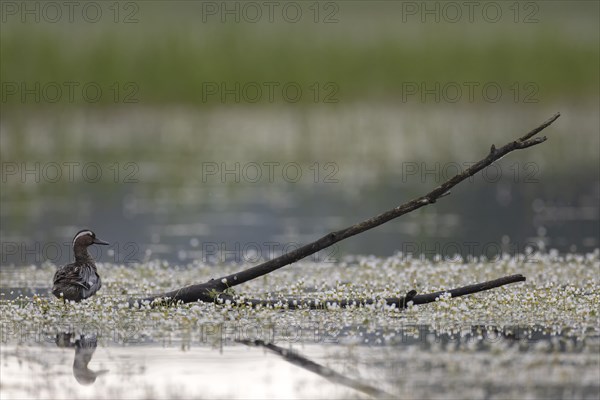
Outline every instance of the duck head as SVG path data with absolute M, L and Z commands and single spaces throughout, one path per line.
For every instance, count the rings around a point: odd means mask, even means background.
M 96 236 L 94 232 L 88 229 L 80 230 L 74 237 L 73 242 L 73 249 L 75 256 L 76 260 L 84 260 L 92 258 L 87 251 L 87 247 L 94 244 L 101 245 L 109 245 L 109 243 L 98 238 Z

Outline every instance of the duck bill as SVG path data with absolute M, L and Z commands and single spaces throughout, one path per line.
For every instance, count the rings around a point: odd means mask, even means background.
M 94 238 L 93 242 L 94 244 L 103 245 L 109 245 L 109 243 L 97 238 Z

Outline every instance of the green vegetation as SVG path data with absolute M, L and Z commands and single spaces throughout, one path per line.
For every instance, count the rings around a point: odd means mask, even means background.
M 53 82 L 63 86 L 65 82 L 98 83 L 105 93 L 97 102 L 106 104 L 134 101 L 144 104 L 221 104 L 220 85 L 231 90 L 239 83 L 242 103 L 263 103 L 287 101 L 282 89 L 286 83 L 297 83 L 303 91 L 298 103 L 363 100 L 376 98 L 420 102 L 420 94 L 410 94 L 417 84 L 431 90 L 436 85 L 458 85 L 463 92 L 461 100 L 467 99 L 468 82 L 476 82 L 474 101 L 482 101 L 481 86 L 491 82 L 500 86 L 504 92 L 503 101 L 530 95 L 531 99 L 588 98 L 596 95 L 599 86 L 598 69 L 599 52 L 597 28 L 594 32 L 594 4 L 571 11 L 569 15 L 556 14 L 541 8 L 538 23 L 518 25 L 509 20 L 494 24 L 481 21 L 458 23 L 419 23 L 418 19 L 403 23 L 397 10 L 378 7 L 376 12 L 366 13 L 358 7 L 342 3 L 337 24 L 318 24 L 308 21 L 292 24 L 283 22 L 239 23 L 202 22 L 202 12 L 191 5 L 175 8 L 163 16 L 159 3 L 142 3 L 137 24 L 121 24 L 105 21 L 95 24 L 76 22 L 72 24 L 26 23 L 10 20 L 2 26 L 2 60 L 0 64 L 3 83 L 24 83 L 30 88 L 38 82 L 43 85 Z M 19 95 L 7 95 L 5 86 L 3 104 L 23 103 Z M 63 95 L 59 102 L 87 103 L 77 90 L 73 102 Z M 273 102 L 267 95 L 269 82 L 275 82 Z M 229 95 L 224 102 L 235 102 L 235 95 Z M 291 89 L 288 98 L 297 98 Z M 263 92 L 256 96 L 256 86 Z M 436 101 L 429 95 L 427 102 Z

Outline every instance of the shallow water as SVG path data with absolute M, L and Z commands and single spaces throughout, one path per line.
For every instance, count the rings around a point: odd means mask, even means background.
M 369 398 L 374 392 L 385 398 L 569 398 L 597 398 L 600 388 L 597 381 L 599 341 L 597 336 L 578 341 L 556 336 L 540 334 L 504 337 L 495 331 L 488 335 L 485 328 L 473 327 L 484 334 L 451 338 L 447 335 L 435 336 L 431 327 L 422 326 L 399 333 L 404 339 L 386 346 L 352 342 L 347 336 L 335 343 L 316 343 L 282 342 L 277 345 L 323 367 L 326 371 L 320 375 L 265 349 L 231 343 L 211 347 L 202 343 L 184 344 L 115 345 L 98 347 L 86 369 L 74 362 L 79 356 L 72 348 L 61 349 L 51 342 L 34 345 L 3 346 L 2 357 L 3 398 L 312 398 Z M 347 379 L 343 383 L 327 374 L 331 369 Z
M 194 347 L 183 350 L 178 347 L 138 346 L 99 348 L 89 366 L 103 372 L 93 383 L 83 384 L 78 382 L 72 369 L 74 350 L 62 349 L 49 345 L 44 347 L 20 349 L 10 348 L 3 351 L 3 379 L 6 395 L 12 398 L 40 397 L 45 398 L 262 398 L 312 398 L 322 396 L 331 396 L 336 398 L 355 397 L 352 390 L 330 384 L 323 378 L 289 364 L 259 349 L 251 349 L 242 345 L 224 348 L 220 350 L 203 347 Z M 316 358 L 324 350 L 317 348 L 309 352 Z
M 49 339 L 47 343 L 3 346 L 2 357 L 3 398 L 247 398 L 367 398 L 371 397 L 418 398 L 597 398 L 600 388 L 597 380 L 599 340 L 597 336 L 578 341 L 557 335 L 537 333 L 503 336 L 492 328 L 473 327 L 474 335 L 459 334 L 452 338 L 447 335 L 435 336 L 433 327 L 421 326 L 398 333 L 403 338 L 392 344 L 378 345 L 365 343 L 367 337 L 361 337 L 358 343 L 353 343 L 354 337 L 331 338 L 331 343 L 313 343 L 299 341 L 276 343 L 283 350 L 302 356 L 301 363 L 293 363 L 270 351 L 224 340 L 219 346 L 209 346 L 205 343 L 138 344 L 99 346 L 88 365 L 74 365 L 81 355 L 71 348 L 59 348 Z M 321 375 L 305 368 L 307 360 L 324 368 Z M 331 379 L 330 370 L 340 374 L 345 380 Z M 370 334 L 372 344 L 378 334 Z M 509 388 L 505 384 L 507 379 L 513 382 Z
M 123 300 L 224 276 L 242 267 L 228 264 L 217 266 L 195 263 L 183 267 L 155 261 L 133 266 L 103 263 L 98 266 L 106 284 L 96 296 L 77 304 L 65 304 L 48 296 L 47 287 L 56 266 L 48 263 L 39 267 L 3 268 L 0 290 L 3 398 L 216 398 L 525 398 L 597 398 L 600 391 L 597 377 L 600 372 L 599 251 L 561 256 L 556 252 L 514 257 L 504 255 L 500 262 L 440 260 L 433 262 L 398 255 L 390 258 L 346 257 L 342 263 L 301 262 L 235 288 L 238 298 L 292 296 L 321 299 L 374 298 L 402 295 L 411 289 L 427 293 L 518 273 L 527 276 L 527 281 L 456 299 L 444 297 L 433 303 L 400 310 L 377 304 L 362 308 L 311 310 L 252 309 L 230 304 L 197 303 L 168 307 L 129 309 Z
M 563 252 L 589 252 L 598 247 L 600 183 L 597 149 L 600 123 L 593 102 L 581 107 L 568 104 L 528 105 L 526 113 L 518 107 L 466 107 L 445 105 L 425 108 L 384 104 L 353 104 L 333 107 L 228 108 L 155 110 L 147 108 L 27 114 L 14 113 L 2 118 L 2 188 L 0 265 L 38 265 L 46 261 L 61 264 L 71 260 L 70 242 L 74 233 L 87 226 L 112 245 L 107 248 L 92 248 L 97 259 L 107 262 L 131 264 L 157 258 L 175 263 L 254 263 L 271 258 L 422 195 L 484 156 L 492 143 L 503 144 L 543 122 L 558 109 L 564 114 L 547 131 L 548 141 L 539 146 L 514 153 L 456 187 L 451 196 L 355 238 L 351 238 L 313 257 L 313 261 L 337 262 L 346 254 L 372 254 L 387 257 L 399 251 L 427 257 L 460 255 L 496 258 L 504 251 L 513 254 L 555 248 Z

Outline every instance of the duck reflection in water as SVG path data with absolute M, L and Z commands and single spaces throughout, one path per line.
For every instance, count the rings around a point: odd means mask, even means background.
M 95 335 L 80 335 L 79 338 L 73 341 L 73 333 L 59 333 L 56 337 L 56 343 L 58 347 L 65 348 L 75 348 L 75 353 L 73 365 L 73 374 L 78 383 L 82 385 L 91 385 L 95 382 L 97 377 L 106 373 L 110 370 L 101 370 L 95 371 L 88 368 L 88 365 L 92 358 L 97 346 L 97 340 Z

